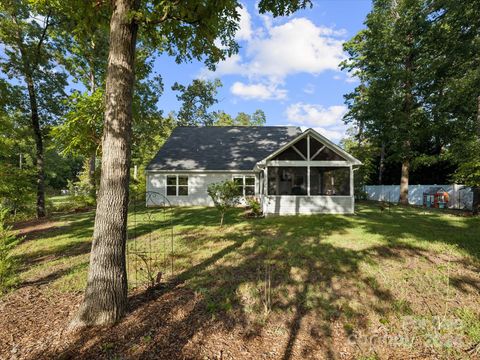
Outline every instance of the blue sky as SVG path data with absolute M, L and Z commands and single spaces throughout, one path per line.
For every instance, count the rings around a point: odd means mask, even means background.
M 338 64 L 345 55 L 342 50 L 342 43 L 350 38 L 364 27 L 363 22 L 371 7 L 370 0 L 316 0 L 312 9 L 301 11 L 289 17 L 277 18 L 258 14 L 254 1 L 245 1 L 237 39 L 241 47 L 239 54 L 219 64 L 215 73 L 210 72 L 199 62 L 176 64 L 173 59 L 166 56 L 159 57 L 155 64 L 155 70 L 162 75 L 166 89 L 158 105 L 167 113 L 178 108 L 179 104 L 171 87 L 175 81 L 188 85 L 195 78 L 220 79 L 223 84 L 218 97 L 220 101 L 216 108 L 223 110 L 232 115 L 242 112 L 251 113 L 257 109 L 265 110 L 268 125 L 295 125 L 315 128 L 335 142 L 339 141 L 344 134 L 346 129 L 341 119 L 345 111 L 343 96 L 355 87 L 357 81 L 338 69 Z

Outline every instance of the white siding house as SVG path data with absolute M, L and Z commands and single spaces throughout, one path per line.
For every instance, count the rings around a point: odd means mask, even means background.
M 147 177 L 147 191 L 152 191 L 157 192 L 166 197 L 169 201 L 171 205 L 178 206 L 213 206 L 213 202 L 207 193 L 207 189 L 210 184 L 238 178 L 250 177 L 257 178 L 258 174 L 251 172 L 236 172 L 232 173 L 226 172 L 180 172 L 174 175 L 168 172 L 148 172 Z M 171 195 L 167 194 L 167 176 L 178 176 L 176 175 L 188 178 L 188 194 L 181 196 Z M 255 187 L 254 194 L 258 196 L 259 192 L 257 188 L 259 180 L 255 180 Z
M 324 137 L 310 128 L 302 133 L 300 129 L 295 127 L 180 127 L 175 129 L 168 141 L 163 146 L 147 168 L 147 191 L 157 192 L 166 197 L 174 206 L 214 206 L 207 192 L 209 184 L 233 179 L 241 188 L 244 197 L 255 196 L 261 202 L 264 215 L 279 215 L 329 213 L 354 213 L 353 179 L 355 166 L 362 165 L 359 161 Z

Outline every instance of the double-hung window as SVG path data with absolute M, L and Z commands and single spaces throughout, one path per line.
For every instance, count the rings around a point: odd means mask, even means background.
M 167 197 L 168 196 L 187 196 L 188 194 L 188 176 L 178 175 L 167 175 L 166 190 Z
M 253 176 L 234 176 L 233 179 L 234 182 L 239 189 L 240 193 L 244 196 L 254 196 L 255 194 L 255 177 Z

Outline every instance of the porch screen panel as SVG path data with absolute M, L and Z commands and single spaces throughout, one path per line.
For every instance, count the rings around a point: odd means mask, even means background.
M 350 169 L 347 167 L 310 167 L 310 195 L 346 196 L 350 195 Z
M 268 167 L 268 195 L 307 195 L 307 167 Z

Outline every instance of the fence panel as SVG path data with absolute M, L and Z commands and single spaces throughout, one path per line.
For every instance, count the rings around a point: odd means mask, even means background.
M 465 209 L 472 210 L 473 194 L 471 188 L 456 184 L 452 184 L 450 185 L 409 185 L 409 203 L 412 205 L 423 205 L 423 193 L 427 191 L 430 187 L 443 187 L 450 195 L 448 207 L 454 209 Z M 398 203 L 400 194 L 400 185 L 368 185 L 363 187 L 369 200 L 389 202 L 394 203 Z

